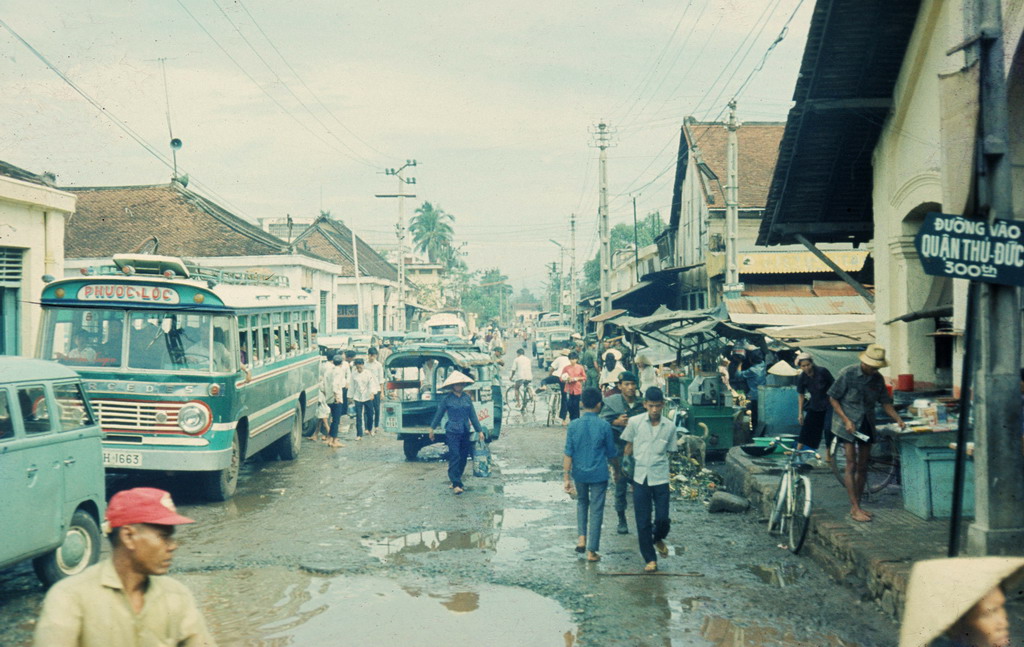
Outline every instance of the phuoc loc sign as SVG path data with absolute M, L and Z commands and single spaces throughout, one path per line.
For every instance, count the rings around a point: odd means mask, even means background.
M 966 218 L 951 214 L 928 213 L 915 239 L 915 245 L 925 272 L 930 275 L 969 279 L 998 284 L 1024 286 L 1024 240 L 1022 228 L 1024 221 L 995 219 L 991 225 L 986 221 Z

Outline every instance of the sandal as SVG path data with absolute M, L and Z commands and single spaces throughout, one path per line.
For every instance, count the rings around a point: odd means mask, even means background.
M 873 518 L 862 510 L 858 511 L 850 511 L 850 518 L 857 522 L 871 522 Z
M 456 486 L 452 489 L 455 495 L 459 495 L 463 493 L 464 491 L 463 487 Z
M 593 551 L 588 551 L 586 558 L 588 562 L 598 562 L 602 559 L 599 554 Z
M 644 572 L 648 573 L 652 573 L 657 572 L 658 568 L 656 561 L 652 561 L 647 563 L 644 568 Z

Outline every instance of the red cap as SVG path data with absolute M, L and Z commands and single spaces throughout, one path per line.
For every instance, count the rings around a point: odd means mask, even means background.
M 163 525 L 177 525 L 195 523 L 192 519 L 179 515 L 169 493 L 161 489 L 141 487 L 118 492 L 111 498 L 106 511 L 107 522 L 111 528 L 140 523 Z

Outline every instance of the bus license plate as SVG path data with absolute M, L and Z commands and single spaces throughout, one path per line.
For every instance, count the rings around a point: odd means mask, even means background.
M 394 428 L 398 426 L 397 418 L 393 416 L 389 416 L 385 418 L 384 427 L 387 428 Z
M 137 467 L 142 465 L 142 456 L 141 452 L 117 450 L 103 450 L 103 462 L 105 467 Z

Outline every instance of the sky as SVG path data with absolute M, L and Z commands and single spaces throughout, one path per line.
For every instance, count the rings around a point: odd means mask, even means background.
M 52 70 L 6 28 L 0 33 L 0 160 L 40 173 L 54 172 L 62 186 L 113 186 L 157 184 L 171 180 L 169 132 L 184 143 L 176 158 L 191 188 L 250 221 L 265 217 L 313 217 L 326 209 L 370 242 L 394 241 L 398 201 L 374 196 L 398 191 L 397 179 L 383 172 L 415 158 L 405 217 L 425 200 L 455 216 L 455 237 L 471 269 L 499 268 L 519 288 L 540 289 L 547 276 L 544 265 L 560 258 L 553 239 L 568 247 L 570 214 L 577 214 L 577 265 L 597 253 L 598 155 L 591 132 L 602 121 L 615 131 L 607 165 L 610 223 L 632 222 L 634 196 L 639 216 L 658 210 L 667 221 L 679 128 L 685 116 L 721 120 L 727 102 L 750 76 L 738 99 L 741 121 L 785 121 L 815 0 L 482 1 L 194 0 L 7 0 L 0 18 L 90 100 Z M 788 30 L 759 71 L 754 70 L 788 21 Z M 135 139 L 112 122 L 111 116 L 131 130 Z

